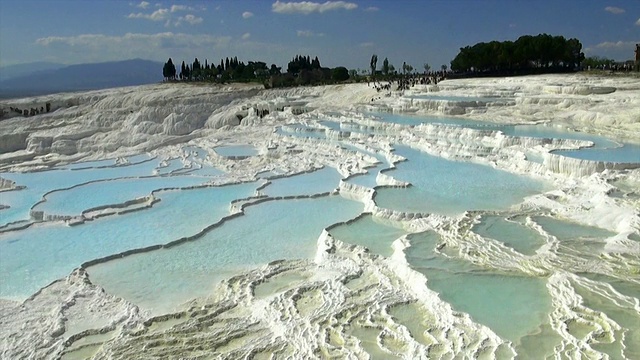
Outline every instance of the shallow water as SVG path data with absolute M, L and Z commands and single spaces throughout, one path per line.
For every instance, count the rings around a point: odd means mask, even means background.
M 626 358 L 633 359 L 640 357 L 640 328 L 637 327 L 640 322 L 640 313 L 633 303 L 627 303 L 626 306 L 619 306 L 625 303 L 620 300 L 616 294 L 609 292 L 605 282 L 601 284 L 605 287 L 591 286 L 585 286 L 576 282 L 573 284 L 577 294 L 581 296 L 584 306 L 607 315 L 606 316 L 624 329 L 615 332 L 615 338 L 604 339 L 599 343 L 594 344 L 594 348 L 608 354 L 614 358 L 624 354 Z M 635 298 L 635 302 L 638 303 L 638 298 Z
M 272 182 L 262 192 L 267 195 L 273 197 L 284 196 L 307 195 L 319 194 L 329 192 L 334 190 L 338 187 L 341 176 L 334 168 L 329 167 L 325 167 L 309 173 L 300 174 L 295 176 L 269 180 Z
M 244 215 L 230 219 L 191 242 L 104 262 L 87 268 L 92 281 L 107 290 L 157 314 L 167 312 L 196 297 L 213 295 L 220 281 L 280 259 L 311 259 L 317 251 L 317 240 L 324 227 L 358 217 L 355 221 L 330 228 L 330 235 L 343 242 L 366 247 L 372 254 L 387 257 L 393 255 L 392 242 L 404 235 L 411 246 L 403 251 L 410 266 L 426 276 L 426 284 L 457 311 L 469 314 L 473 320 L 513 343 L 522 358 L 535 358 L 543 354 L 552 355 L 563 339 L 550 327 L 551 295 L 547 277 L 534 277 L 514 265 L 511 273 L 495 268 L 502 258 L 477 265 L 464 256 L 483 249 L 464 249 L 467 240 L 462 233 L 452 234 L 448 224 L 435 230 L 414 234 L 369 214 L 360 216 L 364 205 L 335 195 L 311 199 L 271 200 L 246 207 Z M 220 187 L 158 192 L 161 201 L 151 208 L 123 215 L 109 216 L 72 227 L 57 223 L 40 224 L 25 230 L 0 234 L 0 298 L 22 300 L 53 280 L 64 277 L 83 262 L 129 250 L 165 243 L 196 234 L 230 214 L 230 201 L 255 195 L 261 182 Z M 115 160 L 80 163 L 42 173 L 10 174 L 28 189 L 1 194 L 15 207 L 0 212 L 4 223 L 6 213 L 19 220 L 45 192 L 93 181 L 97 182 L 50 194 L 37 209 L 47 213 L 76 215 L 90 207 L 121 202 L 145 195 L 159 187 L 185 187 L 212 179 L 207 176 L 223 176 L 219 170 L 201 165 L 208 153 L 198 147 L 184 147 L 188 160 L 170 159 L 167 167 L 158 168 L 160 161 L 144 155 L 130 158 L 132 165 L 113 167 Z M 408 188 L 380 188 L 375 200 L 379 206 L 404 211 L 457 215 L 468 210 L 504 210 L 528 196 L 546 190 L 547 184 L 482 165 L 445 160 L 399 145 L 396 152 L 408 159 L 386 174 L 414 185 Z M 603 256 L 605 242 L 614 232 L 539 215 L 514 215 L 498 213 L 481 215 L 471 231 L 504 244 L 525 256 L 526 261 L 546 261 L 537 251 L 548 241 L 559 241 L 557 248 L 549 251 L 553 266 L 591 261 L 595 264 L 610 264 Z M 616 330 L 616 341 L 592 345 L 615 359 L 625 346 L 630 359 L 639 354 L 640 332 L 636 325 L 637 309 L 619 306 L 626 297 L 639 298 L 637 283 L 590 272 L 588 267 L 579 267 L 583 273 L 570 282 L 587 307 L 600 311 L 631 330 L 626 333 Z M 438 122 L 451 125 L 501 130 L 515 136 L 561 137 L 595 141 L 597 151 L 616 144 L 593 136 L 550 127 L 487 125 L 473 120 L 398 116 L 391 114 L 382 120 L 411 125 L 423 122 Z M 308 173 L 272 180 L 260 193 L 272 197 L 310 195 L 334 191 L 342 176 L 330 166 Z M 369 326 L 370 320 L 357 305 L 348 311 L 360 312 L 345 329 L 346 338 L 357 341 L 372 356 L 389 357 L 388 349 L 407 345 L 400 340 L 396 345 L 383 325 Z M 424 332 L 433 327 L 433 319 L 420 317 L 423 312 L 415 302 L 387 309 L 418 341 L 436 355 L 439 349 Z M 253 295 L 260 301 L 268 301 L 306 283 L 317 275 L 306 271 L 281 273 L 256 286 Z M 376 174 L 390 165 L 383 156 L 361 149 L 345 140 L 333 139 L 332 143 L 376 158 L 380 163 L 363 174 L 345 181 L 368 187 L 376 186 Z M 215 148 L 222 156 L 251 156 L 259 153 L 255 148 L 242 145 Z M 380 285 L 359 277 L 344 284 L 350 295 Z M 569 334 L 587 337 L 592 326 L 568 321 Z M 301 125 L 295 132 L 281 131 L 282 135 L 321 137 L 326 135 Z M 350 131 L 351 124 L 325 120 L 322 125 L 341 131 Z M 291 301 L 297 312 L 307 317 L 316 308 Z M 455 238 L 463 250 L 443 242 L 447 235 Z M 180 176 L 118 179 L 151 175 L 155 172 Z M 314 290 L 315 301 L 322 304 L 323 296 L 336 295 Z M 258 174 L 263 179 L 278 175 L 267 171 Z M 183 168 L 188 162 L 195 162 L 193 169 Z M 98 351 L 92 347 L 77 355 Z
M 454 309 L 470 314 L 474 320 L 489 327 L 500 336 L 517 344 L 521 337 L 535 332 L 543 323 L 547 322 L 546 316 L 551 310 L 551 301 L 545 286 L 546 281 L 542 279 L 520 276 L 513 276 L 505 274 L 452 272 L 433 269 L 421 270 L 428 277 L 427 286 L 439 293 L 441 298 L 452 305 Z
M 380 164 L 376 166 L 368 169 L 366 174 L 359 174 L 351 177 L 346 180 L 346 182 L 362 186 L 369 188 L 373 188 L 377 186 L 377 182 L 376 178 L 380 170 L 389 167 L 384 165 Z
M 325 139 L 326 135 L 324 129 L 318 128 L 314 128 L 301 124 L 290 124 L 285 127 L 280 126 L 276 129 L 276 133 L 283 136 L 290 136 L 306 138 Z
M 504 273 L 492 272 L 464 261 L 446 257 L 434 251 L 440 241 L 436 233 L 427 232 L 408 236 L 411 246 L 405 251 L 407 260 L 412 267 L 426 276 L 428 287 L 439 293 L 441 298 L 453 306 L 454 310 L 466 312 L 471 315 L 473 319 L 490 328 L 500 336 L 517 344 L 522 337 L 536 332 L 541 325 L 547 322 L 546 316 L 551 310 L 551 301 L 545 286 L 546 282 L 545 278 L 537 278 Z
M 98 168 L 86 167 L 86 163 L 78 170 L 68 170 L 64 167 L 46 171 L 22 173 L 0 173 L 0 177 L 15 181 L 18 186 L 26 186 L 26 189 L 3 192 L 1 203 L 12 207 L 4 210 L 0 221 L 0 225 L 20 220 L 29 220 L 29 209 L 40 200 L 44 194 L 56 189 L 63 189 L 93 181 L 130 177 L 151 176 L 158 165 L 159 161 L 155 159 L 150 160 L 149 156 L 143 155 L 147 161 L 138 162 L 127 166 L 104 167 Z
M 217 282 L 236 273 L 240 270 L 251 268 L 279 259 L 313 258 L 316 250 L 316 242 L 324 227 L 353 217 L 362 211 L 364 205 L 335 196 L 312 199 L 270 201 L 245 208 L 246 215 L 230 220 L 209 232 L 200 239 L 167 249 L 163 249 L 136 255 L 94 266 L 88 269 L 93 281 L 110 292 L 154 310 L 165 310 L 196 296 L 209 296 Z M 164 294 L 160 298 L 151 294 Z
M 544 124 L 534 125 L 505 125 L 476 120 L 443 116 L 410 115 L 393 113 L 371 113 L 383 122 L 395 123 L 405 125 L 416 125 L 425 123 L 438 124 L 468 128 L 500 131 L 509 136 L 541 138 L 568 139 L 590 141 L 594 143 L 594 147 L 577 150 L 557 150 L 552 152 L 555 154 L 580 159 L 598 161 L 629 163 L 640 163 L 640 145 L 627 143 L 620 143 L 602 136 L 574 131 L 565 128 L 554 126 L 548 126 Z M 538 158 L 535 162 L 542 162 Z
M 145 196 L 150 195 L 152 191 L 163 188 L 182 188 L 205 183 L 211 179 L 201 177 L 187 176 L 169 176 L 167 177 L 153 177 L 133 179 L 123 179 L 95 182 L 61 191 L 57 191 L 46 196 L 46 202 L 38 205 L 34 209 L 43 211 L 47 214 L 66 215 L 80 215 L 82 211 L 96 207 L 121 203 Z
M 496 97 L 486 97 L 464 96 L 440 95 L 426 94 L 428 95 L 411 95 L 406 97 L 412 99 L 423 100 L 444 101 L 458 103 L 467 103 L 472 102 L 479 103 L 483 103 L 508 100 L 506 98 Z
M 499 129 L 499 125 L 477 120 L 433 115 L 411 115 L 396 113 L 369 113 L 376 117 L 379 121 L 404 125 L 435 124 L 456 126 L 472 128 L 487 129 Z
M 526 196 L 538 193 L 545 189 L 545 184 L 526 177 L 512 174 L 505 171 L 494 169 L 488 166 L 464 162 L 452 161 L 422 153 L 418 150 L 403 146 L 398 146 L 396 152 L 409 160 L 398 164 L 396 170 L 386 173 L 397 179 L 410 182 L 413 186 L 406 189 L 400 188 L 385 188 L 379 189 L 375 199 L 378 206 L 391 209 L 411 212 L 428 213 L 436 213 L 446 215 L 456 215 L 468 210 L 501 210 L 519 202 Z
M 366 169 L 368 173 L 353 176 L 347 179 L 347 182 L 359 185 L 370 188 L 374 188 L 377 184 L 376 178 L 381 169 L 385 169 L 390 167 L 391 165 L 386 159 L 385 157 L 377 153 L 367 151 L 352 145 L 343 144 L 342 146 L 349 150 L 355 151 L 359 153 L 368 155 L 376 159 L 379 162 L 373 166 Z
M 220 155 L 225 157 L 238 156 L 243 157 L 248 156 L 254 156 L 258 154 L 258 152 L 256 148 L 252 146 L 248 145 L 230 145 L 228 146 L 219 146 L 214 149 L 215 152 Z
M 485 215 L 481 217 L 480 222 L 472 227 L 472 231 L 482 236 L 494 239 L 502 242 L 506 245 L 525 255 L 533 255 L 546 241 L 544 237 L 532 228 L 523 225 L 524 219 L 514 219 L 510 220 L 502 216 Z
M 390 224 L 386 224 L 381 220 L 368 214 L 360 217 L 354 221 L 348 224 L 342 224 L 332 228 L 329 232 L 333 237 L 346 243 L 360 245 L 365 247 L 375 254 L 387 257 L 391 256 L 393 252 L 391 246 L 392 242 L 407 233 L 405 230 L 394 227 Z
M 612 140 L 601 136 L 569 130 L 561 127 L 552 126 L 548 126 L 544 124 L 538 125 L 522 125 L 506 126 L 500 129 L 502 131 L 507 135 L 514 136 L 542 138 L 568 139 L 590 141 L 594 143 L 594 148 L 604 149 L 617 147 L 619 144 Z
M 186 170 L 184 165 L 182 161 L 182 159 L 176 158 L 168 160 L 166 166 L 159 167 L 157 171 L 159 175 L 164 175 L 179 172 L 182 170 Z
M 157 195 L 162 199 L 153 208 L 123 215 L 115 215 L 95 220 L 81 225 L 70 227 L 60 223 L 53 223 L 35 226 L 25 230 L 0 234 L 0 297 L 14 299 L 24 299 L 43 286 L 58 278 L 64 277 L 83 262 L 132 249 L 170 242 L 184 236 L 192 235 L 229 214 L 229 205 L 232 200 L 252 195 L 257 184 L 246 184 L 178 191 L 163 192 Z
M 553 218 L 546 216 L 534 216 L 532 219 L 538 224 L 547 232 L 559 239 L 561 241 L 575 239 L 603 239 L 615 235 L 613 232 L 596 227 L 584 225 L 569 221 Z
M 595 147 L 597 148 L 588 148 L 577 150 L 564 150 L 552 151 L 553 154 L 586 160 L 599 161 L 626 163 L 640 163 L 640 145 L 635 144 L 623 143 L 621 146 L 605 148 Z

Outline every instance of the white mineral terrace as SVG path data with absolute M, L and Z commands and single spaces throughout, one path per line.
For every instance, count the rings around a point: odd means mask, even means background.
M 0 101 L 1 109 L 38 107 L 51 103 L 51 113 L 0 120 L 0 358 L 69 359 L 192 358 L 504 358 L 639 359 L 640 347 L 640 78 L 561 75 L 494 79 L 449 80 L 408 90 L 379 92 L 367 83 L 273 90 L 247 85 L 211 86 L 164 84 Z

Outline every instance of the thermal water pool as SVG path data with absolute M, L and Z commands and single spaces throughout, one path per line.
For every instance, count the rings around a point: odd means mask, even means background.
M 317 250 L 317 238 L 325 227 L 357 217 L 355 221 L 329 228 L 331 235 L 340 241 L 367 247 L 370 253 L 387 257 L 392 254 L 391 243 L 409 231 L 368 214 L 358 216 L 363 210 L 363 204 L 336 195 L 310 199 L 270 200 L 245 207 L 246 215 L 232 218 L 189 242 L 92 265 L 87 268 L 92 282 L 155 313 L 166 313 L 194 297 L 211 295 L 219 281 L 277 260 L 312 258 Z M 21 300 L 54 279 L 65 276 L 82 262 L 149 245 L 164 244 L 196 234 L 228 215 L 230 201 L 255 195 L 278 196 L 305 196 L 332 191 L 338 187 L 341 176 L 335 169 L 327 166 L 319 170 L 291 177 L 274 179 L 256 195 L 255 190 L 263 184 L 263 180 L 255 183 L 189 190 L 163 191 L 156 195 L 162 200 L 151 208 L 120 216 L 111 216 L 73 227 L 51 222 L 12 233 L 0 234 L 2 297 Z M 430 233 L 420 246 L 422 233 L 406 235 L 410 246 L 405 252 L 409 265 L 426 276 L 426 284 L 457 311 L 468 313 L 475 322 L 487 326 L 501 337 L 512 342 L 522 356 L 535 355 L 537 350 L 549 355 L 562 338 L 550 328 L 551 299 L 546 277 L 494 268 L 491 263 L 479 265 L 443 245 L 436 233 Z M 386 191 L 397 191 L 391 198 L 401 198 L 382 207 L 402 210 L 405 202 L 415 211 L 455 215 L 470 209 L 503 209 L 545 189 L 545 184 L 486 166 L 437 158 L 405 146 L 398 146 L 397 153 L 409 159 L 387 174 L 412 183 L 413 187 L 392 189 L 380 187 L 375 201 L 380 205 Z M 86 207 L 137 196 L 137 190 L 116 200 L 119 182 L 133 181 L 124 190 L 142 187 L 141 194 L 157 185 L 145 187 L 144 180 L 123 179 L 89 184 L 49 195 L 48 211 L 76 213 Z M 497 240 L 525 255 L 534 255 L 545 238 L 531 231 L 527 218 L 485 214 L 471 230 L 485 237 Z M 346 332 L 357 337 L 367 351 L 381 356 L 390 355 L 376 344 L 385 329 L 363 326 L 364 322 L 350 325 Z M 374 187 L 376 172 L 389 165 L 384 157 L 353 147 L 347 139 L 335 142 L 347 149 L 376 157 L 381 162 L 366 175 L 352 177 L 346 181 Z M 268 298 L 273 292 L 297 286 L 313 274 L 292 272 L 278 281 L 291 283 L 256 289 L 256 297 Z M 564 260 L 563 247 L 586 240 L 602 248 L 604 239 L 585 236 L 564 239 L 559 235 L 561 264 Z M 590 285 L 580 291 L 593 307 L 613 311 L 592 293 Z M 155 181 L 162 185 L 198 177 L 182 175 Z M 414 336 L 420 338 L 420 324 L 404 319 Z M 178 159 L 172 159 L 162 173 L 180 169 Z M 104 201 L 91 200 L 92 188 L 97 192 L 104 190 Z M 398 306 L 389 312 L 400 317 L 417 311 L 400 311 Z M 543 219 L 532 218 L 544 229 L 553 232 Z M 615 354 L 617 343 L 602 351 Z M 625 327 L 632 322 L 614 314 Z M 441 219 L 448 227 L 454 219 Z M 268 178 L 275 173 L 261 173 Z M 455 238 L 463 244 L 466 239 Z M 574 281 L 577 289 L 581 281 Z
M 373 112 L 368 115 L 372 115 L 377 121 L 396 124 L 413 126 L 423 124 L 433 124 L 464 127 L 482 129 L 494 129 L 497 125 L 477 120 L 431 115 L 419 115 L 421 116 L 395 113 Z
M 256 148 L 250 145 L 231 145 L 227 146 L 219 146 L 214 149 L 215 152 L 221 156 L 228 157 L 249 157 L 254 156 L 258 154 L 258 152 Z
M 262 192 L 271 197 L 321 194 L 333 191 L 338 187 L 341 176 L 334 168 L 329 167 L 325 167 L 306 174 L 301 174 L 297 176 L 279 178 L 270 180 L 271 182 Z
M 517 345 L 523 338 L 538 333 L 540 328 L 548 323 L 547 316 L 551 310 L 551 300 L 545 286 L 547 279 L 526 276 L 515 273 L 494 272 L 482 267 L 437 253 L 435 249 L 439 247 L 440 237 L 432 232 L 410 234 L 407 238 L 411 246 L 405 250 L 407 260 L 412 267 L 426 276 L 427 286 L 436 292 L 456 310 L 470 314 L 474 320 L 490 328 L 502 337 L 511 341 Z
M 135 255 L 93 266 L 87 269 L 93 281 L 108 291 L 149 309 L 160 312 L 168 310 L 196 296 L 209 296 L 216 283 L 239 272 L 276 260 L 312 258 L 316 251 L 317 240 L 323 229 L 334 223 L 353 218 L 363 210 L 363 205 L 358 202 L 347 200 L 339 196 L 326 196 L 321 198 L 288 200 L 274 200 L 246 207 L 244 216 L 232 219 L 204 234 L 201 238 L 173 247 Z
M 527 177 L 517 175 L 483 165 L 464 162 L 447 160 L 443 158 L 426 154 L 406 146 L 397 146 L 396 153 L 410 160 L 398 163 L 396 169 L 387 173 L 399 180 L 410 182 L 413 186 L 406 189 L 394 188 L 380 188 L 375 198 L 376 203 L 379 207 L 409 212 L 428 213 L 436 213 L 446 215 L 456 215 L 468 210 L 501 210 L 519 202 L 526 196 L 542 192 L 545 188 L 545 183 Z
M 81 161 L 63 165 L 58 167 L 62 169 L 77 170 L 95 168 L 123 167 L 138 165 L 154 159 L 147 154 L 139 154 L 135 155 L 116 159 L 110 159 L 90 161 Z
M 540 247 L 546 243 L 545 239 L 542 235 L 531 228 L 522 224 L 527 220 L 523 218 L 510 219 L 504 216 L 494 215 L 485 215 L 480 218 L 478 223 L 473 226 L 472 231 L 484 237 L 491 238 L 502 242 L 506 245 L 525 255 L 533 255 Z
M 205 183 L 211 179 L 205 177 L 185 176 L 169 176 L 161 177 L 129 178 L 94 182 L 64 190 L 56 191 L 45 196 L 46 201 L 36 206 L 34 210 L 43 211 L 47 214 L 64 215 L 79 215 L 85 210 L 101 206 L 117 204 L 145 196 L 150 195 L 154 190 L 162 188 L 181 188 L 199 185 Z
M 22 300 L 52 281 L 67 275 L 75 268 L 87 261 L 133 249 L 167 243 L 185 236 L 193 235 L 225 216 L 229 215 L 229 205 L 232 200 L 253 195 L 258 184 L 253 183 L 164 192 L 157 195 L 162 200 L 151 208 L 119 216 L 110 216 L 70 227 L 60 223 L 48 223 L 33 226 L 28 229 L 0 234 L 0 297 Z
M 167 161 L 166 162 L 166 166 L 162 166 L 157 169 L 157 173 L 160 175 L 165 175 L 185 171 L 192 170 L 190 169 L 185 169 L 182 159 L 178 158 L 174 158 Z
M 500 131 L 509 136 L 541 138 L 566 139 L 590 141 L 594 143 L 593 147 L 576 150 L 553 150 L 552 154 L 587 160 L 627 163 L 640 163 L 640 144 L 621 143 L 602 136 L 575 131 L 571 131 L 565 128 L 543 124 L 531 125 L 519 125 L 499 124 L 470 119 L 441 116 L 429 116 L 423 115 L 419 116 L 394 113 L 370 113 L 382 122 L 393 123 L 404 125 L 437 124 L 475 129 Z
M 370 188 L 377 186 L 377 175 L 382 170 L 390 167 L 391 163 L 381 154 L 375 152 L 362 149 L 350 144 L 343 143 L 341 146 L 349 150 L 370 156 L 376 159 L 376 163 L 372 166 L 367 168 L 367 172 L 363 174 L 359 174 L 349 177 L 346 182 Z
M 599 351 L 609 354 L 625 354 L 628 359 L 636 359 L 640 358 L 640 329 L 637 324 L 640 324 L 640 311 L 638 311 L 638 296 L 632 297 L 626 297 L 617 292 L 605 282 L 592 282 L 584 278 L 576 277 L 571 283 L 577 294 L 581 299 L 584 306 L 595 311 L 595 318 L 602 318 L 600 322 L 606 324 L 606 319 L 610 319 L 614 321 L 622 327 L 622 329 L 613 329 L 616 338 L 612 341 L 605 341 L 594 344 L 594 348 Z M 574 331 L 595 331 L 596 326 L 589 324 L 580 329 L 580 324 L 576 324 Z M 635 284 L 637 290 L 639 284 Z
M 66 166 L 45 171 L 21 173 L 0 173 L 0 177 L 10 180 L 15 181 L 17 186 L 25 186 L 25 189 L 0 192 L 0 203 L 11 207 L 2 211 L 0 225 L 4 225 L 10 222 L 29 219 L 29 209 L 41 199 L 43 195 L 53 190 L 69 188 L 76 185 L 101 180 L 131 177 L 151 176 L 158 165 L 159 161 L 143 154 L 143 156 L 147 160 L 127 165 L 108 167 L 90 167 L 101 163 L 83 164 L 80 169 L 68 170 Z
M 438 95 L 429 94 L 425 95 L 410 95 L 406 97 L 410 99 L 421 100 L 427 100 L 447 102 L 458 103 L 485 103 L 510 100 L 511 99 L 500 97 L 486 97 L 464 96 L 442 95 Z
M 557 150 L 552 152 L 553 154 L 585 160 L 600 161 L 627 163 L 640 163 L 640 144 L 623 143 L 617 146 L 603 148 L 599 147 L 590 148 L 586 148 L 578 150 Z
M 335 238 L 346 243 L 359 245 L 365 247 L 375 254 L 387 257 L 391 256 L 393 252 L 391 245 L 393 241 L 406 234 L 405 230 L 395 227 L 391 224 L 386 224 L 381 220 L 372 216 L 369 214 L 365 214 L 350 222 L 333 227 L 328 232 Z

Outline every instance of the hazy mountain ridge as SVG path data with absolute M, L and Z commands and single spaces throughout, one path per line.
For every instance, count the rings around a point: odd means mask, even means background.
M 34 62 L 32 63 L 24 64 L 20 64 L 5 66 L 0 66 L 0 82 L 8 80 L 15 78 L 20 77 L 36 74 L 37 73 L 48 72 L 63 68 L 69 65 L 50 62 Z
M 65 66 L 61 68 L 37 71 L 0 81 L 0 98 L 5 98 L 38 95 L 59 92 L 90 90 L 155 83 L 162 80 L 162 63 L 148 60 L 135 59 L 131 60 Z M 30 66 L 26 64 L 21 67 Z

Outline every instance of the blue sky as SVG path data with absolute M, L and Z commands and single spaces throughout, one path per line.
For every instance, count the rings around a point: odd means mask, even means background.
M 301 2 L 262 0 L 189 1 L 65 0 L 0 0 L 0 66 L 42 61 L 72 64 L 141 58 L 165 62 L 171 56 L 178 63 L 183 60 L 190 62 L 196 57 L 218 63 L 222 57 L 235 56 L 244 61 L 259 60 L 283 66 L 296 54 L 318 56 L 323 66 L 339 66 L 367 69 L 372 54 L 378 54 L 380 65 L 386 56 L 398 69 L 404 61 L 421 70 L 425 62 L 436 68 L 451 61 L 461 47 L 483 41 L 517 39 L 520 35 L 545 33 L 579 38 L 587 56 L 598 55 L 620 60 L 632 59 L 635 43 L 640 43 L 640 1 L 548 0 L 470 0 L 429 1 L 425 0 L 369 1 L 309 1 Z

